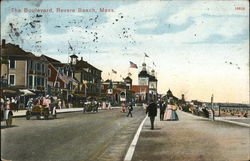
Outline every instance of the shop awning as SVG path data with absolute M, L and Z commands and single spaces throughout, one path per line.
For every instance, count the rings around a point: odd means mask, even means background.
M 7 90 L 3 90 L 3 93 L 16 94 L 18 92 L 14 90 L 10 90 L 6 89 Z
M 36 95 L 36 94 L 27 89 L 24 89 L 20 90 L 22 89 L 18 90 L 24 95 Z

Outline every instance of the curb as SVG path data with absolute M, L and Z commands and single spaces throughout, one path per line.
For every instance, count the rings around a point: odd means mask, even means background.
M 125 156 L 124 161 L 131 161 L 135 150 L 136 145 L 140 135 L 140 133 L 142 129 L 142 127 L 147 118 L 147 115 L 141 123 L 134 137 L 132 142 L 131 143 Z
M 219 119 L 217 118 L 216 120 L 216 116 L 214 121 L 218 121 L 225 122 L 233 124 L 240 125 L 238 126 L 250 127 L 250 125 L 245 123 L 239 123 L 241 122 L 232 121 L 223 119 Z M 208 120 L 213 121 L 211 119 L 197 116 L 190 113 L 189 113 L 182 111 L 184 113 L 195 118 L 199 118 L 204 120 Z
M 250 128 L 250 125 L 245 123 L 238 122 L 229 120 L 225 120 L 219 119 L 215 121 L 220 121 L 234 124 L 241 126 L 242 126 Z
M 83 111 L 83 110 L 82 106 L 81 108 L 73 108 L 76 110 L 65 109 L 61 109 L 64 111 L 59 111 L 58 110 L 57 108 L 57 114 L 64 113 L 66 113 L 79 112 Z M 24 114 L 15 115 L 13 116 L 14 118 L 25 117 L 26 115 L 26 110 Z M 111 111 L 113 109 L 118 109 L 121 107 L 116 106 L 115 107 L 111 107 Z M 107 109 L 97 109 L 100 110 L 109 110 Z M 69 111 L 65 111 L 63 110 L 67 110 Z
M 76 112 L 80 112 L 84 110 L 80 109 L 78 110 L 76 110 L 72 111 L 74 110 L 70 111 L 64 111 L 58 112 L 57 110 L 57 114 L 64 113 L 69 113 Z M 12 116 L 15 118 L 24 117 L 27 115 L 25 114 L 21 114 L 20 115 L 16 115 Z M 26 113 L 26 112 L 25 111 L 25 113 Z

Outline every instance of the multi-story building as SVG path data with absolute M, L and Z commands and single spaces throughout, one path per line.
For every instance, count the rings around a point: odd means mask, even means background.
M 107 80 L 104 82 L 102 82 L 101 94 L 108 97 L 107 99 L 113 104 L 120 104 L 122 102 L 132 102 L 134 98 L 134 92 L 128 88 L 130 87 L 130 83 L 128 83 L 128 85 L 126 81 L 117 81 Z M 131 82 L 132 84 L 132 79 Z
M 31 90 L 37 94 L 37 95 L 42 94 L 44 95 L 47 88 L 48 74 L 47 75 L 48 67 L 48 63 L 44 58 L 36 56 L 34 54 L 25 51 L 18 46 L 10 43 L 6 44 L 5 40 L 2 40 L 1 51 L 1 59 L 8 61 L 5 64 L 1 63 L 1 78 L 6 80 L 8 88 L 24 89 L 28 89 Z
M 91 96 L 92 97 L 96 97 L 100 96 L 101 90 L 101 72 L 103 72 L 90 64 L 86 61 L 85 62 L 81 56 L 81 59 L 79 61 L 77 56 L 74 54 L 69 57 L 71 58 L 70 65 L 73 71 L 73 76 L 79 83 L 78 90 L 76 94 L 83 97 L 87 97 Z
M 155 76 L 155 71 L 153 70 L 151 70 L 151 73 L 147 71 L 146 67 L 146 63 L 143 63 L 142 65 L 142 69 L 138 75 L 138 86 L 134 86 L 133 89 L 137 94 L 137 98 L 138 98 L 142 101 L 149 101 L 150 99 L 157 100 L 157 83 L 158 81 Z M 143 92 L 142 90 L 143 88 Z M 146 87 L 148 88 L 145 88 Z M 138 93 L 139 92 L 141 93 Z
M 52 58 L 45 55 L 40 56 L 42 57 L 48 61 L 49 62 L 48 69 L 48 94 L 53 95 L 59 95 L 65 98 L 67 98 L 69 94 L 72 94 L 76 90 L 78 86 L 78 82 L 73 78 L 73 72 L 69 64 L 63 63 L 57 60 Z

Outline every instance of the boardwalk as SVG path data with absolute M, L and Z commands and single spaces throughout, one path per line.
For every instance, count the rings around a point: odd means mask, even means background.
M 209 161 L 214 160 L 225 161 L 246 160 L 250 159 L 249 153 L 250 151 L 249 137 L 250 128 L 240 126 L 228 123 L 217 121 L 212 121 L 205 119 L 199 118 L 183 112 L 177 111 L 180 119 L 179 121 L 159 121 L 159 115 L 157 116 L 155 130 L 150 130 L 150 124 L 149 119 L 145 122 L 132 160 L 137 161 L 143 160 L 144 161 L 148 160 L 167 161 Z

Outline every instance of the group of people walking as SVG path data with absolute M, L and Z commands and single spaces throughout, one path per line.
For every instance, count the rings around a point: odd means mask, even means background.
M 160 110 L 160 121 L 175 121 L 179 120 L 178 116 L 176 112 L 177 108 L 173 103 L 171 100 L 169 104 L 165 103 L 167 102 L 162 102 L 160 101 L 158 105 Z M 146 113 L 150 119 L 151 124 L 151 128 L 153 131 L 154 127 L 154 122 L 155 118 L 157 115 L 157 104 L 152 100 L 151 100 L 148 106 L 147 108 L 146 106 Z
M 1 110 L 6 109 L 11 110 L 9 109 L 16 111 L 18 111 L 19 99 L 18 97 L 13 98 L 15 97 L 8 98 L 10 97 L 5 98 L 7 97 L 1 97 L 0 102 Z

